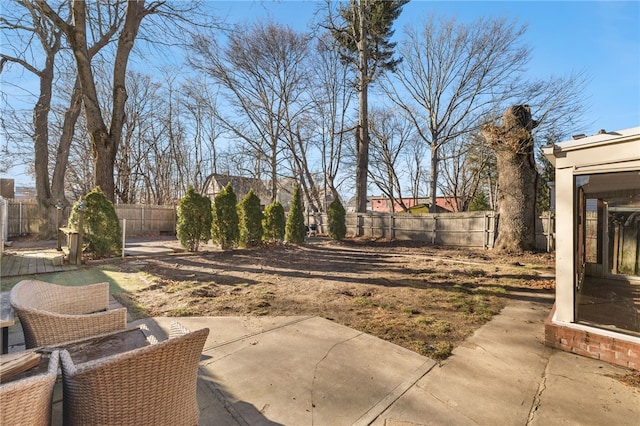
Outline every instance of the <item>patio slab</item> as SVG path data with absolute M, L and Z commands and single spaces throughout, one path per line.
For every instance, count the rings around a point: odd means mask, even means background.
M 206 406 L 201 414 L 201 424 L 235 424 L 262 424 L 311 425 L 368 424 L 389 406 L 435 365 L 435 361 L 372 336 L 317 317 L 219 317 L 215 318 L 179 318 L 180 323 L 191 330 L 209 326 L 211 333 L 206 343 L 201 364 L 201 378 L 219 401 L 209 401 L 212 407 Z M 155 318 L 149 328 L 156 326 L 168 333 L 172 318 Z M 216 413 L 210 408 L 224 406 L 227 413 Z

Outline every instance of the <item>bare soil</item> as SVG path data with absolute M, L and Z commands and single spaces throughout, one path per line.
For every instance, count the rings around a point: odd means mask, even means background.
M 123 262 L 120 268 L 144 271 L 149 284 L 145 289 L 121 297 L 121 301 L 131 309 L 137 309 L 142 316 L 185 316 L 276 315 L 320 316 L 379 337 L 435 359 L 443 359 L 450 355 L 452 349 L 503 308 L 510 297 L 551 302 L 554 285 L 554 255 L 530 253 L 522 256 L 504 256 L 488 250 L 451 249 L 409 242 L 360 239 L 350 239 L 339 243 L 316 239 L 311 243 L 298 246 L 279 245 L 224 251 L 209 247 L 204 251 Z

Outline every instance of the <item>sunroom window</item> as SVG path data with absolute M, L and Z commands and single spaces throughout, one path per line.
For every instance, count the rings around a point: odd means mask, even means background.
M 624 171 L 626 172 L 604 173 L 576 176 L 574 182 L 576 189 L 576 240 L 575 289 L 576 293 L 575 316 L 576 322 L 633 335 L 640 335 L 640 171 Z

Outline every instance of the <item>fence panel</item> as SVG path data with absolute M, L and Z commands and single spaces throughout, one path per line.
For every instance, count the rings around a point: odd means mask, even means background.
M 474 212 L 427 214 L 396 214 L 367 212 L 369 213 L 347 213 L 347 234 L 371 237 L 424 241 L 440 245 L 468 247 L 481 247 L 492 248 L 495 232 L 495 214 L 491 212 Z
M 474 247 L 493 248 L 496 234 L 497 214 L 491 211 L 483 212 L 467 212 L 424 214 L 397 214 L 368 212 L 364 213 L 347 213 L 346 222 L 348 235 L 382 238 L 403 239 L 417 241 L 424 241 L 438 245 L 462 247 Z M 554 247 L 553 243 L 555 224 L 555 219 L 553 214 L 548 212 L 538 217 L 536 225 L 536 249 L 552 251 Z
M 169 206 L 131 205 L 116 205 L 115 210 L 120 220 L 126 219 L 126 236 L 137 236 L 167 234 L 175 234 L 177 216 L 175 206 Z
M 12 237 L 38 233 L 40 220 L 37 202 L 24 202 L 9 200 L 7 208 L 8 220 L 7 219 L 8 231 L 8 236 Z
M 536 238 L 535 242 L 537 250 L 543 250 L 550 252 L 555 250 L 555 214 L 552 212 L 544 212 L 536 218 Z

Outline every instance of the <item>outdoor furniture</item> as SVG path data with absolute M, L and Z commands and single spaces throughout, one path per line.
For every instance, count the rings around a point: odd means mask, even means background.
M 58 373 L 59 359 L 59 351 L 53 351 L 49 359 L 47 371 L 39 374 L 19 376 L 15 380 L 0 384 L 0 425 L 23 425 L 27 426 L 38 425 L 49 425 L 51 418 L 51 402 L 53 390 Z
M 63 419 L 65 425 L 96 425 L 100 424 L 129 425 L 198 425 L 199 410 L 196 398 L 198 363 L 210 329 L 206 328 L 151 345 L 84 363 L 75 364 L 67 350 L 61 351 L 63 382 Z
M 35 280 L 23 280 L 15 285 L 11 291 L 10 300 L 23 328 L 26 349 L 44 346 L 52 346 L 58 343 L 82 339 L 97 335 L 126 329 L 127 312 L 126 308 L 109 309 L 109 284 L 105 282 L 78 287 L 67 287 Z
M 0 295 L 0 326 L 2 330 L 1 341 L 1 354 L 5 354 L 8 353 L 8 331 L 9 327 L 15 324 L 15 320 L 14 311 L 10 304 L 10 292 L 2 292 Z

